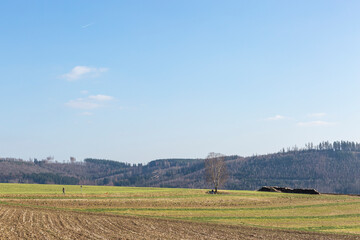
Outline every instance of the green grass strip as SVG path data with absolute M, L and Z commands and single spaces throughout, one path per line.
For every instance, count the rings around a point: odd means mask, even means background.
M 216 212 L 221 211 L 245 211 L 268 210 L 284 210 L 289 209 L 308 208 L 321 207 L 336 206 L 340 206 L 353 205 L 360 204 L 360 202 L 346 202 L 342 203 L 332 203 L 324 204 L 302 205 L 293 206 L 275 207 L 266 207 L 260 208 L 262 207 L 244 208 L 155 208 L 157 207 L 151 208 L 87 208 L 86 211 L 102 212 L 105 211 L 160 211 L 212 211 Z

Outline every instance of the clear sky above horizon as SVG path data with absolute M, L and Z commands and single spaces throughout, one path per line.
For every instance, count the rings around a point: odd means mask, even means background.
M 1 90 L 0 101 L 0 157 L 33 158 L 42 159 L 52 155 L 57 161 L 68 160 L 72 155 L 79 160 L 89 157 L 115 160 L 132 163 L 142 163 L 161 158 L 203 158 L 210 152 L 244 156 L 276 152 L 283 148 L 313 142 L 341 140 L 360 141 L 360 93 L 360 1 L 352 1 L 188 1 L 15 1 L 0 2 L 0 86 Z

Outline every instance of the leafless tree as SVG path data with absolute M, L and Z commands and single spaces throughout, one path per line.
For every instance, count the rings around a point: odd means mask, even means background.
M 215 193 L 217 193 L 218 188 L 223 185 L 226 181 L 228 176 L 227 171 L 227 169 L 225 161 L 225 155 L 218 153 L 210 152 L 205 160 L 205 175 L 206 181 L 212 185 L 214 189 Z

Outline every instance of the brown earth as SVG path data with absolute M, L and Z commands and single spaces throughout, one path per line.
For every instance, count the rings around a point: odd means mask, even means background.
M 360 239 L 358 236 L 348 235 L 325 234 L 306 232 L 255 228 L 244 226 L 231 226 L 218 224 L 204 223 L 198 223 L 174 220 L 121 216 L 99 213 L 87 213 L 36 208 L 4 205 L 0 207 L 0 239 L 110 239 L 213 239 L 320 239 Z

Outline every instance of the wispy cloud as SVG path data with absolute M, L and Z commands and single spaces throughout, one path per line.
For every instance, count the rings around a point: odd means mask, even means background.
M 95 102 L 88 101 L 88 99 L 79 98 L 77 99 L 68 101 L 65 105 L 71 108 L 80 109 L 92 109 L 99 108 L 101 105 Z
M 303 127 L 308 127 L 325 126 L 331 126 L 336 124 L 334 122 L 320 121 L 308 121 L 306 122 L 298 122 L 297 125 Z
M 73 81 L 86 77 L 98 77 L 100 74 L 105 72 L 109 70 L 106 68 L 99 68 L 84 66 L 75 66 L 70 72 L 62 75 L 61 77 L 69 81 Z
M 93 25 L 95 23 L 91 23 L 83 25 L 82 24 L 81 28 L 87 28 Z
M 266 120 L 270 121 L 274 121 L 281 120 L 285 119 L 287 117 L 280 115 L 274 115 L 276 116 L 266 118 Z
M 99 95 L 95 95 L 89 96 L 89 100 L 90 99 L 98 101 L 109 101 L 114 99 L 112 98 L 114 97 L 105 95 L 97 94 Z
M 105 106 L 104 102 L 113 100 L 115 98 L 114 97 L 106 95 L 102 95 L 101 94 L 97 95 L 89 96 L 85 98 L 76 98 L 78 99 L 68 101 L 65 105 L 71 108 L 77 109 L 90 110 L 99 108 Z
M 326 116 L 326 113 L 320 112 L 318 113 L 314 113 L 308 114 L 308 117 L 316 118 L 320 118 Z

